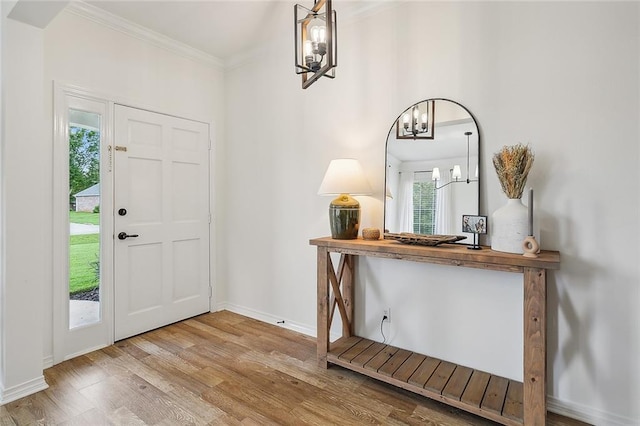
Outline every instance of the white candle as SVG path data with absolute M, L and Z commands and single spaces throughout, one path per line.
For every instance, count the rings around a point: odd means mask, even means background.
M 528 213 L 529 225 L 529 236 L 533 236 L 533 189 L 531 188 L 530 187 L 528 209 L 529 209 Z

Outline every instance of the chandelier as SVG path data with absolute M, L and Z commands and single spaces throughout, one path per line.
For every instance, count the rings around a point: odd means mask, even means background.
M 332 0 L 315 0 L 312 9 L 308 9 L 300 5 L 294 5 L 294 11 L 295 31 L 294 35 L 295 43 L 295 65 L 296 73 L 302 75 L 302 88 L 305 89 L 323 76 L 335 79 L 335 69 L 337 65 L 336 24 L 336 13 L 332 8 Z

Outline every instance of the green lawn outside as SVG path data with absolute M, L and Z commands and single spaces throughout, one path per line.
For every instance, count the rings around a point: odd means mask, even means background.
M 99 234 L 87 234 L 85 235 L 74 235 L 70 236 L 70 254 L 69 277 L 69 290 L 70 294 L 90 290 L 98 286 L 99 282 L 96 279 L 95 269 L 92 263 L 99 260 Z M 95 216 L 100 216 L 96 213 Z
M 99 225 L 100 213 L 83 212 L 79 212 L 71 211 L 69 213 L 69 219 L 71 223 L 84 224 L 88 224 Z

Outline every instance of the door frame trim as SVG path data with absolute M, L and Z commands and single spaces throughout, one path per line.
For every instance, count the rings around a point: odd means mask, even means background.
M 57 363 L 109 345 L 113 343 L 113 239 L 108 236 L 113 234 L 113 217 L 108 214 L 113 210 L 111 194 L 113 185 L 111 172 L 108 165 L 109 157 L 108 146 L 112 144 L 112 102 L 93 92 L 54 82 L 54 116 L 53 179 L 52 204 L 53 210 L 52 269 L 53 285 L 53 364 Z M 89 347 L 78 350 L 68 348 L 68 338 L 91 334 L 90 328 L 95 326 L 90 325 L 69 329 L 68 267 L 69 261 L 68 175 L 69 171 L 68 109 L 83 103 L 91 103 L 97 106 L 94 111 L 101 114 L 100 163 L 101 207 L 100 228 L 100 278 L 101 298 L 100 303 L 102 328 L 100 333 L 105 337 Z

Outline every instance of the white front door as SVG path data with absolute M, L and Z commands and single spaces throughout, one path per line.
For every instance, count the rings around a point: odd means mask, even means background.
M 209 268 L 209 129 L 207 124 L 123 106 L 115 105 L 115 132 L 113 152 L 114 181 L 115 341 L 209 311 L 210 307 Z

